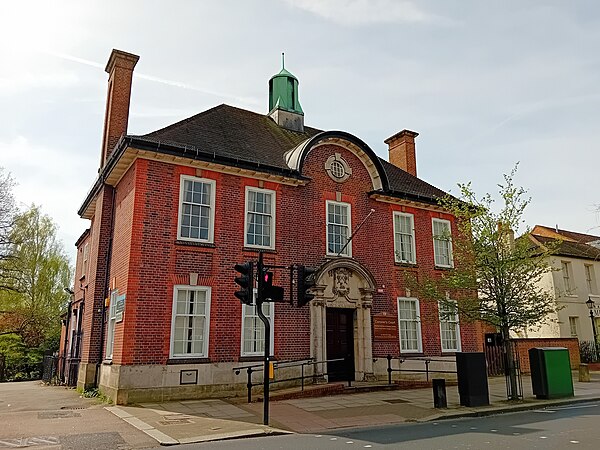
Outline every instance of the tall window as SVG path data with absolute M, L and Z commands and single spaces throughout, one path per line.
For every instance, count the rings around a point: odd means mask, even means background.
M 566 295 L 572 295 L 574 291 L 574 287 L 572 277 L 572 268 L 570 262 L 561 261 L 562 270 L 564 287 Z
M 434 251 L 435 265 L 441 267 L 452 267 L 453 265 L 451 234 L 451 228 L 449 220 L 437 219 L 432 220 L 433 235 Z
M 597 294 L 597 288 L 594 269 L 593 265 L 587 265 L 587 263 L 584 267 L 585 269 L 586 283 L 588 288 L 588 292 L 591 294 Z
M 570 316 L 569 319 L 570 334 L 573 338 L 578 336 L 578 317 L 576 316 Z
M 253 188 L 246 188 L 246 222 L 245 245 L 253 247 L 270 248 L 275 248 L 275 191 Z
M 111 291 L 110 297 L 109 316 L 107 330 L 107 335 L 105 357 L 107 359 L 112 359 L 113 355 L 114 343 L 114 339 L 116 320 L 116 314 L 117 298 L 118 290 Z
M 416 298 L 402 298 L 398 298 L 398 320 L 399 328 L 400 348 L 402 352 L 422 352 L 421 326 L 420 319 L 419 303 Z
M 351 242 L 347 243 L 351 233 L 350 205 L 346 203 L 327 201 L 326 205 L 327 209 L 327 254 L 334 255 L 339 254 L 345 256 L 351 256 Z
M 210 301 L 211 288 L 207 287 L 183 286 L 175 286 L 174 295 L 171 340 L 171 357 L 206 357 L 208 352 L 208 340 Z
M 83 249 L 82 262 L 81 273 L 81 277 L 82 277 L 86 276 L 89 257 L 89 242 L 85 242 Z
M 394 233 L 395 255 L 395 261 L 405 263 L 416 263 L 414 227 L 414 216 L 409 214 L 394 212 Z
M 215 181 L 211 180 L 182 175 L 181 179 L 178 239 L 205 242 L 213 242 L 214 222 Z
M 252 356 L 264 354 L 265 336 L 264 324 L 257 314 L 257 307 L 254 305 L 244 305 L 242 309 L 242 343 L 241 356 Z M 274 304 L 266 301 L 262 306 L 263 314 L 269 319 L 272 331 L 273 329 L 273 316 Z M 270 353 L 273 354 L 274 345 L 273 334 L 271 330 L 270 350 L 271 349 Z
M 441 346 L 443 352 L 455 352 L 460 351 L 460 338 L 458 313 L 455 302 L 447 303 L 449 302 L 440 302 L 438 305 L 440 325 Z

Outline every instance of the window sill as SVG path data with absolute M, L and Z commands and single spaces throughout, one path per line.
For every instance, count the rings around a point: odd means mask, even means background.
M 443 270 L 441 271 L 448 270 L 453 270 L 454 268 L 454 266 L 441 266 L 435 265 L 434 269 L 435 268 L 437 270 Z
M 106 359 L 102 361 L 102 364 L 105 365 L 112 365 L 113 363 L 112 359 Z
M 418 265 L 417 263 L 413 263 L 401 262 L 395 261 L 395 266 L 399 267 L 408 268 L 412 268 L 416 269 L 420 267 Z
M 250 252 L 254 252 L 259 253 L 259 252 L 276 254 L 277 253 L 276 249 L 271 248 L 253 247 L 244 246 L 241 251 Z
M 168 365 L 187 364 L 196 364 L 209 363 L 210 359 L 206 357 L 188 358 L 183 357 L 181 358 L 170 358 L 168 359 L 166 364 Z
M 400 352 L 399 358 L 406 357 L 420 357 L 424 356 L 423 352 Z
M 254 355 L 250 356 L 241 356 L 238 358 L 238 362 L 263 362 L 264 360 L 264 356 L 260 355 Z M 272 354 L 269 358 L 269 361 L 275 362 L 276 360 Z
M 206 242 L 192 241 L 177 239 L 175 242 L 176 245 L 189 246 L 197 247 L 210 248 L 216 248 L 215 244 L 213 243 Z

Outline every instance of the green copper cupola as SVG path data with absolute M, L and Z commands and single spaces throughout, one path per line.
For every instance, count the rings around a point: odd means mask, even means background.
M 280 72 L 269 79 L 269 116 L 280 126 L 295 131 L 304 132 L 304 114 L 298 99 L 298 80 L 295 76 L 285 69 L 284 60 L 284 55 L 282 52 L 282 68 Z

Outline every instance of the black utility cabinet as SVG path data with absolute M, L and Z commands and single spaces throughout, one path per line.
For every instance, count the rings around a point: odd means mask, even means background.
M 484 352 L 456 352 L 456 359 L 458 388 L 461 406 L 482 406 L 489 405 L 489 395 L 487 377 L 486 361 Z

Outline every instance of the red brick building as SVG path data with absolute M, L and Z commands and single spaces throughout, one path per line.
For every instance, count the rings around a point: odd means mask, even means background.
M 312 358 L 320 360 L 344 359 L 318 365 L 316 370 L 333 379 L 365 380 L 385 376 L 385 354 L 453 356 L 453 352 L 482 350 L 480 326 L 451 317 L 440 321 L 436 302 L 415 298 L 405 284 L 405 273 L 426 274 L 453 268 L 452 245 L 446 234 L 454 231 L 453 218 L 440 209 L 437 199 L 445 193 L 416 177 L 415 132 L 404 130 L 388 138 L 389 162 L 379 158 L 361 139 L 345 131 L 324 131 L 304 126 L 304 114 L 298 100 L 298 80 L 284 69 L 269 81 L 269 114 L 265 115 L 225 105 L 221 105 L 141 137 L 126 134 L 132 75 L 138 56 L 114 50 L 106 68 L 109 75 L 104 137 L 99 175 L 78 213 L 91 224 L 78 241 L 75 292 L 63 345 L 68 370 L 76 371 L 79 387 L 97 386 L 119 404 L 141 400 L 191 397 L 245 386 L 245 377 L 236 375 L 232 368 L 259 359 L 264 345 L 264 331 L 253 306 L 241 305 L 235 296 L 234 264 L 257 259 L 261 250 L 267 264 L 285 266 L 300 264 L 317 268 L 314 300 L 301 309 L 284 302 L 263 307 L 272 322 L 272 355 L 276 361 Z M 290 291 L 289 273 L 275 270 L 275 282 Z

